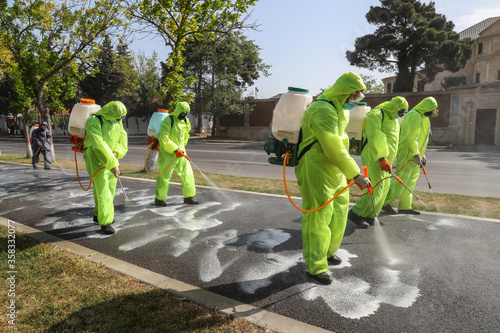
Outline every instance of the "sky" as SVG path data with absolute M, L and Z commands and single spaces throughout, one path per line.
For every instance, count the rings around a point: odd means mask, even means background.
M 373 32 L 376 27 L 367 23 L 365 16 L 371 6 L 380 6 L 380 0 L 358 0 L 354 1 L 334 0 L 260 0 L 251 8 L 252 14 L 248 21 L 260 24 L 259 31 L 245 30 L 245 35 L 261 48 L 260 56 L 264 63 L 271 66 L 268 77 L 261 76 L 246 93 L 264 99 L 286 92 L 289 86 L 309 89 L 311 95 L 315 95 L 332 85 L 340 75 L 349 71 L 372 76 L 381 82 L 382 78 L 395 75 L 395 73 L 386 73 L 350 66 L 345 56 L 346 51 L 354 49 L 354 42 L 356 38 Z M 489 17 L 500 16 L 500 2 L 496 0 L 435 0 L 436 13 L 445 15 L 447 20 L 455 22 L 455 31 L 459 32 Z M 160 42 L 154 43 L 144 40 L 135 42 L 130 48 L 135 51 L 142 51 L 148 56 L 155 50 L 163 61 L 167 56 L 169 51 Z

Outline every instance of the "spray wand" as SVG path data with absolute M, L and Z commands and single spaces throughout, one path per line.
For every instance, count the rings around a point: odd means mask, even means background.
M 427 176 L 427 173 L 425 168 L 422 164 L 421 167 L 421 168 L 424 174 L 428 184 L 430 190 L 432 190 L 432 188 Z
M 373 189 L 371 185 L 369 185 L 368 187 L 367 185 L 367 190 L 370 196 L 373 210 L 374 216 L 376 219 L 377 215 L 374 203 L 373 196 L 372 191 L 373 193 Z M 365 177 L 368 178 L 368 171 L 366 166 L 363 166 L 363 172 Z
M 125 198 L 126 199 L 127 199 L 127 195 L 126 194 L 123 186 L 121 181 L 119 177 L 119 174 L 116 175 L 116 176 L 120 185 Z
M 418 196 L 412 191 L 408 188 L 406 184 L 404 184 L 404 182 L 392 172 L 391 173 L 393 177 L 395 177 L 396 180 L 401 184 L 414 196 L 415 196 L 416 199 L 422 202 Z
M 424 174 L 428 184 L 429 188 L 430 189 L 432 190 L 430 183 L 428 179 L 427 174 L 425 167 L 421 164 L 420 166 Z M 422 151 L 424 143 L 428 140 L 430 131 L 430 126 L 429 129 L 426 135 L 426 140 L 423 141 L 421 147 L 420 146 L 420 151 Z

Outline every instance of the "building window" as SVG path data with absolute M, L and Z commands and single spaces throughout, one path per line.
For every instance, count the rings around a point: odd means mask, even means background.
M 387 85 L 387 93 L 391 93 L 392 91 L 392 85 L 393 84 L 389 83 Z M 500 76 L 500 72 L 499 70 L 499 74 Z
M 480 81 L 480 73 L 477 73 L 476 75 L 476 79 L 475 83 L 478 84 Z
M 422 92 L 424 91 L 425 83 L 423 80 L 419 80 L 417 83 L 417 92 Z
M 478 54 L 482 54 L 483 48 L 483 43 L 479 43 L 478 46 Z

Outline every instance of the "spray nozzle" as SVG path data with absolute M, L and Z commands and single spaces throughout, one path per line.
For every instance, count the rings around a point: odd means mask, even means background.
M 377 216 L 377 215 L 374 202 L 372 193 L 373 189 L 371 185 L 369 185 L 368 187 L 367 185 L 367 190 L 370 195 L 371 202 L 372 204 L 373 212 L 375 219 Z M 366 178 L 368 178 L 369 177 L 367 167 L 365 166 L 363 166 L 363 173 Z
M 368 173 L 367 167 L 365 166 L 363 166 L 363 173 L 366 178 L 369 178 Z M 373 190 L 371 185 L 367 186 L 367 189 L 368 193 L 372 194 L 372 190 Z
M 392 176 L 395 177 L 395 178 L 400 184 L 405 185 L 403 181 L 393 173 L 392 172 Z

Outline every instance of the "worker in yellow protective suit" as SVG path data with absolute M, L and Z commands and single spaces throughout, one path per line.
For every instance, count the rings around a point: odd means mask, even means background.
M 123 103 L 119 101 L 111 101 L 103 107 L 95 114 L 90 116 L 85 125 L 85 141 L 83 154 L 86 164 L 87 171 L 90 177 L 94 176 L 93 183 L 93 195 L 95 204 L 94 213 L 94 222 L 98 222 L 101 226 L 101 230 L 106 234 L 113 234 L 115 231 L 110 224 L 114 222 L 114 207 L 113 203 L 117 180 L 120 174 L 119 167 L 119 160 L 125 156 L 128 150 L 128 138 L 123 126 L 122 119 L 127 115 L 127 110 Z M 100 168 L 104 169 L 96 173 Z
M 313 210 L 323 205 L 347 185 L 347 179 L 352 179 L 363 189 L 370 184 L 369 180 L 360 173 L 360 169 L 348 152 L 349 142 L 345 129 L 349 120 L 349 111 L 344 110 L 343 105 L 351 100 L 357 103 L 364 97 L 363 92 L 366 87 L 361 78 L 355 73 L 349 72 L 344 74 L 329 88 L 325 91 L 312 103 L 306 109 L 302 123 L 302 130 L 303 138 L 298 151 L 299 160 L 295 170 L 302 198 L 302 208 L 306 210 Z M 349 200 L 349 193 L 347 189 L 321 210 L 303 214 L 302 225 L 303 252 L 307 274 L 323 284 L 330 284 L 332 279 L 328 272 L 328 264 L 340 264 L 340 258 L 334 254 L 340 246 L 346 226 Z
M 365 123 L 363 133 L 363 149 L 361 155 L 362 163 L 367 167 L 370 180 L 374 185 L 378 184 L 373 190 L 373 204 L 369 195 L 364 195 L 353 207 L 349 212 L 348 218 L 361 228 L 366 228 L 374 223 L 374 215 L 373 206 L 375 207 L 375 214 L 378 216 L 386 198 L 390 185 L 390 179 L 388 178 L 392 172 L 392 166 L 396 156 L 398 146 L 399 134 L 399 124 L 397 118 L 404 116 L 408 110 L 408 103 L 404 97 L 397 96 L 388 101 L 382 103 L 378 105 L 365 116 Z
M 397 155 L 396 169 L 401 170 L 397 175 L 410 190 L 413 191 L 420 174 L 420 167 L 425 165 L 427 161 L 425 153 L 431 130 L 429 117 L 436 117 L 439 113 L 437 101 L 432 97 L 427 97 L 414 107 L 405 117 L 402 124 Z M 392 179 L 389 191 L 382 208 L 386 214 L 396 214 L 396 211 L 392 208 L 391 203 L 399 197 L 398 213 L 419 215 L 421 213 L 412 209 L 413 194 L 395 179 Z
M 167 206 L 166 199 L 169 187 L 169 183 L 174 169 L 180 177 L 185 204 L 199 204 L 193 198 L 196 194 L 195 182 L 192 167 L 185 155 L 185 147 L 190 136 L 191 125 L 187 116 L 190 112 L 190 108 L 188 102 L 178 102 L 174 111 L 162 121 L 159 140 L 159 169 L 161 176 L 156 179 L 156 189 L 155 204 L 158 206 Z

